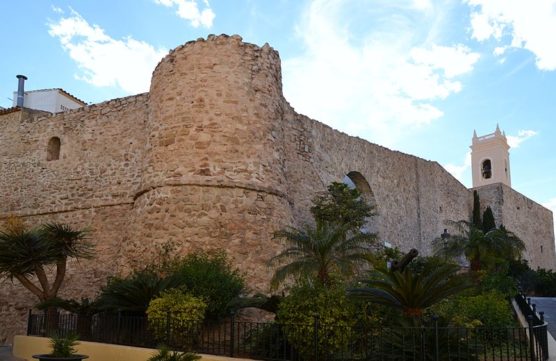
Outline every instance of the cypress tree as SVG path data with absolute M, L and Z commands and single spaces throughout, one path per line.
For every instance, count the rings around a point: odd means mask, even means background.
M 482 229 L 481 213 L 480 208 L 480 199 L 477 191 L 475 190 L 474 189 L 473 196 L 473 204 L 472 225 L 478 229 Z
M 482 224 L 482 228 L 485 233 L 494 229 L 496 229 L 496 226 L 494 216 L 491 208 L 488 206 L 483 214 Z

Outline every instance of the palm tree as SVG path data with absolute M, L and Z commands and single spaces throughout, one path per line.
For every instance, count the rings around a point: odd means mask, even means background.
M 523 250 L 525 250 L 525 246 L 522 240 L 502 226 L 498 229 L 494 229 L 486 232 L 466 221 L 460 221 L 456 222 L 450 221 L 449 224 L 453 226 L 459 233 L 455 235 L 451 235 L 445 239 L 437 239 L 432 242 L 435 249 L 435 253 L 447 257 L 458 257 L 463 255 L 469 260 L 471 271 L 479 271 L 486 266 L 493 265 L 500 261 L 506 261 L 519 259 Z
M 330 286 L 332 282 L 332 274 L 347 277 L 353 275 L 358 267 L 370 261 L 369 254 L 371 250 L 370 246 L 376 241 L 376 235 L 362 232 L 355 233 L 349 232 L 346 225 L 340 225 L 327 222 L 318 222 L 317 226 L 307 226 L 303 229 L 289 228 L 274 233 L 274 237 L 283 239 L 291 246 L 270 260 L 270 265 L 280 265 L 276 271 L 271 281 L 271 287 L 275 288 L 290 276 L 314 279 L 326 286 Z
M 464 277 L 457 274 L 459 267 L 451 264 L 444 264 L 420 273 L 413 272 L 410 268 L 406 268 L 402 271 L 391 271 L 383 268 L 375 269 L 384 279 L 370 279 L 365 281 L 366 287 L 348 290 L 351 295 L 365 299 L 373 303 L 379 304 L 401 310 L 404 315 L 414 319 L 420 318 L 426 309 L 448 297 L 458 293 L 469 287 L 469 283 Z
M 10 229 L 0 232 L 0 277 L 4 277 L 17 280 L 41 301 L 45 301 L 55 298 L 61 286 L 66 273 L 67 258 L 90 258 L 92 254 L 92 245 L 86 239 L 86 232 L 72 229 L 69 225 L 53 223 L 47 224 L 35 230 L 30 230 L 23 228 Z M 48 279 L 46 269 L 51 266 L 57 266 L 53 282 Z M 33 279 L 37 279 L 38 285 Z
M 523 241 L 516 235 L 512 232 L 506 229 L 504 225 L 502 225 L 497 229 L 493 230 L 491 236 L 494 241 L 494 246 L 496 253 L 502 257 L 506 260 L 519 260 L 521 257 L 523 251 L 525 251 L 525 245 Z
M 54 223 L 44 225 L 38 229 L 30 230 L 23 227 L 8 227 L 0 233 L 0 278 L 16 279 L 42 302 L 55 299 L 66 275 L 67 260 L 73 258 L 79 259 L 92 257 L 92 245 L 86 238 L 86 231 L 76 230 L 67 225 Z M 48 309 L 48 322 L 55 322 L 56 308 L 52 307 Z M 53 280 L 49 280 L 46 270 L 55 265 L 55 274 Z

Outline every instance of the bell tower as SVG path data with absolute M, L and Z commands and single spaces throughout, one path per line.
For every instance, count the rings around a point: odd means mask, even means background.
M 511 180 L 509 156 L 509 147 L 505 133 L 500 131 L 498 124 L 494 133 L 478 137 L 475 130 L 473 135 L 471 149 L 473 188 L 479 187 L 495 183 L 502 183 L 511 187 Z

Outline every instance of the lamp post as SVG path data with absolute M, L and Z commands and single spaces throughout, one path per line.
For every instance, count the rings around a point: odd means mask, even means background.
M 447 261 L 447 247 L 448 239 L 450 236 L 450 235 L 447 231 L 447 229 L 444 229 L 443 234 L 442 232 L 441 237 L 443 244 L 443 248 L 445 256 L 445 261 Z

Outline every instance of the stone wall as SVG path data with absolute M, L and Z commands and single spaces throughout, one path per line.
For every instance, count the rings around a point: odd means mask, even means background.
M 0 115 L 0 196 L 0 220 L 12 214 L 21 215 L 30 226 L 52 221 L 63 221 L 78 228 L 89 227 L 98 255 L 93 261 L 71 262 L 61 296 L 75 298 L 94 296 L 109 275 L 126 273 L 153 258 L 159 244 L 170 241 L 176 245 L 178 253 L 185 254 L 193 250 L 223 248 L 247 278 L 250 291 L 268 292 L 272 272 L 266 262 L 284 246 L 271 234 L 287 225 L 299 226 L 311 221 L 309 210 L 313 197 L 333 181 L 341 181 L 348 174 L 365 187 L 365 197 L 376 206 L 378 213 L 370 226 L 385 241 L 404 250 L 415 247 L 425 254 L 431 253 L 431 241 L 442 233 L 445 220 L 469 219 L 472 201 L 471 193 L 437 163 L 394 151 L 342 133 L 295 112 L 282 95 L 280 60 L 277 52 L 267 45 L 260 47 L 242 42 L 239 36 L 211 36 L 179 47 L 166 56 L 154 70 L 150 93 L 110 101 L 55 115 L 38 114 L 26 110 Z M 30 293 L 6 281 L 0 284 L 0 343 L 25 328 L 25 311 L 35 303 Z M 527 223 L 532 216 L 542 220 L 540 228 L 552 227 L 551 214 L 537 205 L 527 208 L 530 201 L 512 190 L 492 194 L 493 199 L 506 201 L 501 209 L 506 224 L 514 222 L 523 234 L 536 231 Z M 47 144 L 52 137 L 59 137 L 61 142 L 60 160 L 47 161 Z M 547 246 L 540 265 L 552 265 L 554 249 Z M 503 207 L 523 203 L 528 212 L 514 213 Z M 532 253 L 532 264 L 536 265 L 538 253 Z
M 97 255 L 95 259 L 72 262 L 68 265 L 68 273 L 60 296 L 77 299 L 94 296 L 109 276 L 118 272 L 117 266 L 120 255 L 120 248 L 125 239 L 134 196 L 139 186 L 145 139 L 144 126 L 146 116 L 148 95 L 142 95 L 119 99 L 52 116 L 46 116 L 25 111 L 12 113 L 8 116 L 0 116 L 0 196 L 0 221 L 10 215 L 20 215 L 29 226 L 56 221 L 70 224 L 77 228 L 90 230 L 90 239 L 95 245 Z M 16 282 L 0 281 L 0 343 L 5 342 L 8 336 L 25 329 L 27 312 L 37 301 L 33 295 Z M 50 137 L 59 137 L 61 141 L 60 160 L 46 161 L 47 145 Z
M 480 196 L 482 212 L 490 205 L 493 212 L 497 226 L 503 225 L 523 240 L 526 246 L 526 250 L 523 256 L 529 263 L 532 268 L 556 269 L 553 216 L 551 211 L 512 189 L 506 185 L 499 183 L 475 188 Z
M 440 235 L 445 227 L 444 220 L 468 219 L 470 212 L 470 199 L 468 190 L 437 163 L 388 149 L 356 137 L 350 137 L 323 124 L 290 111 L 287 115 L 287 157 L 286 172 L 289 183 L 288 195 L 293 200 L 293 213 L 298 225 L 309 222 L 311 201 L 316 192 L 324 191 L 332 181 L 340 181 L 350 172 L 359 172 L 368 183 L 373 194 L 378 215 L 371 221 L 377 223 L 377 230 L 382 242 L 387 242 L 406 251 L 413 247 L 417 248 L 424 254 L 430 254 L 432 240 Z

